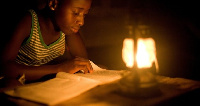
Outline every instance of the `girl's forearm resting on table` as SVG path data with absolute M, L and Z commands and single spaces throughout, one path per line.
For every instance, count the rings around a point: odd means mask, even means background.
M 58 69 L 59 65 L 50 65 L 34 66 L 28 66 L 16 63 L 15 61 L 10 61 L 5 64 L 4 65 L 5 69 L 4 70 L 5 75 L 7 75 L 4 77 L 15 78 L 16 78 L 21 75 L 25 74 L 26 78 L 26 80 L 31 80 L 29 81 L 37 80 L 41 78 L 46 75 L 51 74 L 57 73 L 59 68 Z

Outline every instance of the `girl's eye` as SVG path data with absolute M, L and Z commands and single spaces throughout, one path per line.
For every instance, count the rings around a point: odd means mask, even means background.
M 72 11 L 72 14 L 75 16 L 79 16 L 80 15 L 79 11 L 75 10 L 76 11 Z
M 87 14 L 88 13 L 84 13 L 77 11 L 72 11 L 72 14 L 77 17 L 81 16 L 85 17 Z
M 79 13 L 78 12 L 74 12 L 72 13 L 76 16 L 79 16 Z

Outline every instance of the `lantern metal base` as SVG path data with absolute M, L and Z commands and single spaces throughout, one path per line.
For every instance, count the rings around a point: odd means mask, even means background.
M 123 74 L 122 78 L 120 79 L 118 83 L 119 87 L 119 93 L 125 96 L 134 97 L 150 97 L 160 95 L 160 89 L 159 89 L 157 81 L 155 77 L 152 73 L 147 70 L 142 69 L 144 70 L 131 71 L 127 71 L 127 72 Z

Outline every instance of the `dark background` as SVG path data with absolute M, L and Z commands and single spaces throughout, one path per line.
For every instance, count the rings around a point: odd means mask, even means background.
M 194 0 L 185 1 L 173 0 L 93 0 L 93 3 L 90 12 L 85 19 L 85 25 L 82 27 L 81 32 L 84 41 L 87 48 L 90 60 L 99 65 L 102 65 L 112 70 L 117 70 L 126 69 L 126 68 L 122 59 L 121 52 L 123 39 L 127 37 L 128 33 L 126 26 L 131 25 L 135 28 L 138 24 L 142 24 L 150 26 L 151 33 L 151 37 L 153 37 L 156 42 L 157 56 L 160 69 L 159 74 L 172 77 L 180 77 L 198 80 L 200 80 L 200 69 L 199 65 L 200 53 L 199 51 L 200 47 L 200 27 L 199 4 Z M 23 12 L 30 8 L 43 8 L 42 2 L 46 0 L 8 0 L 1 3 L 1 32 L 1 49 L 5 48 L 5 45 L 9 38 L 9 35 Z

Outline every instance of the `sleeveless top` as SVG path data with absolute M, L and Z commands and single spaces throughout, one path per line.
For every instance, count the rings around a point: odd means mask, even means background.
M 39 66 L 45 64 L 58 57 L 64 54 L 65 50 L 65 34 L 62 32 L 60 32 L 60 38 L 54 42 L 49 45 L 46 45 L 42 37 L 39 24 L 38 18 L 36 12 L 33 10 L 29 10 L 32 16 L 32 25 L 31 32 L 29 37 L 21 46 L 17 56 L 16 61 L 17 63 L 26 65 L 31 66 Z

